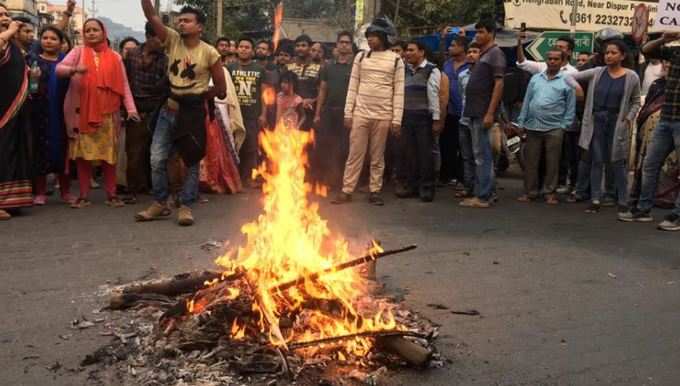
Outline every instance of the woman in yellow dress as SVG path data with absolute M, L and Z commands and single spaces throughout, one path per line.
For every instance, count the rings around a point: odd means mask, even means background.
M 84 208 L 91 204 L 88 199 L 93 163 L 98 163 L 102 168 L 107 199 L 106 204 L 112 207 L 123 207 L 123 202 L 116 196 L 116 164 L 118 160 L 118 143 L 121 126 L 120 109 L 123 104 L 127 112 L 128 119 L 140 121 L 129 86 L 121 56 L 110 48 L 104 24 L 99 19 L 88 19 L 83 26 L 84 46 L 74 48 L 57 67 L 57 74 L 61 77 L 70 77 L 71 81 L 64 106 L 65 118 L 69 138 L 69 158 L 76 161 L 80 190 L 79 198 L 71 207 L 76 208 Z

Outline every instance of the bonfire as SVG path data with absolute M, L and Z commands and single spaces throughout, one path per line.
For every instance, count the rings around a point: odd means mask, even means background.
M 389 299 L 376 294 L 376 284 L 362 274 L 361 266 L 383 257 L 416 248 L 412 245 L 386 252 L 377 241 L 372 241 L 361 258 L 350 254 L 349 242 L 337 233 L 331 232 L 327 221 L 322 218 L 317 204 L 308 200 L 312 194 L 325 195 L 326 188 L 306 183 L 307 149 L 313 142 L 313 132 L 301 131 L 281 123 L 273 130 L 262 130 L 259 140 L 266 159 L 253 174 L 253 178 L 262 180 L 262 213 L 253 221 L 242 226 L 244 243 L 216 259 L 217 270 L 181 275 L 171 279 L 130 285 L 118 290 L 111 299 L 110 309 L 142 308 L 156 320 L 153 326 L 138 343 L 137 360 L 142 362 L 159 361 L 169 349 L 175 358 L 188 352 L 198 352 L 193 359 L 200 363 L 220 363 L 236 374 L 270 374 L 291 379 L 298 377 L 304 369 L 331 361 L 374 370 L 382 364 L 403 362 L 426 367 L 433 357 L 431 341 L 436 335 L 436 328 Z

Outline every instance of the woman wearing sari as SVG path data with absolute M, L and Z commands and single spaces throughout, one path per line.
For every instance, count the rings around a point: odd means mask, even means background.
M 28 68 L 20 48 L 13 43 L 12 39 L 20 27 L 22 23 L 12 21 L 8 9 L 0 3 L 0 72 L 2 76 L 2 87 L 0 87 L 0 220 L 10 220 L 11 214 L 6 210 L 32 206 L 32 188 L 31 184 L 32 174 L 30 119 L 27 108 L 24 104 L 28 93 Z
M 65 96 L 69 84 L 68 79 L 58 79 L 56 73 L 57 64 L 66 56 L 60 52 L 65 37 L 63 32 L 54 26 L 46 26 L 40 34 L 40 48 L 38 52 L 31 52 L 31 64 L 36 66 L 40 69 L 37 91 L 30 95 L 32 129 L 34 136 L 34 162 L 36 174 L 34 189 L 35 196 L 34 205 L 45 205 L 47 201 L 47 174 L 52 173 L 57 174 L 61 193 L 61 197 L 64 202 L 71 204 L 75 201 L 75 197 L 70 193 L 70 182 L 67 155 L 67 140 L 63 107 Z
M 127 76 L 120 55 L 111 49 L 107 41 L 107 34 L 103 23 L 97 19 L 88 19 L 83 26 L 84 45 L 73 49 L 57 67 L 57 76 L 71 79 L 64 106 L 67 133 L 70 137 L 69 146 L 69 158 L 76 161 L 80 190 L 79 198 L 72 204 L 72 208 L 82 208 L 92 205 L 88 199 L 93 162 L 101 164 L 104 177 L 104 186 L 107 196 L 106 205 L 112 207 L 121 207 L 125 205 L 116 194 L 116 164 L 118 160 L 119 135 L 121 128 L 120 108 L 124 104 L 129 120 L 140 121 L 129 86 Z
M 238 167 L 238 150 L 245 140 L 245 130 L 238 100 L 230 73 L 225 68 L 224 72 L 227 85 L 227 95 L 225 99 L 215 98 L 215 105 L 214 114 L 209 114 L 206 118 L 207 137 L 206 142 L 206 154 L 200 165 L 200 186 L 203 191 L 221 194 L 239 192 L 242 188 Z

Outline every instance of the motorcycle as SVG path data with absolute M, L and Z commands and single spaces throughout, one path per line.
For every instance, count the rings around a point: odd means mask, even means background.
M 512 160 L 516 160 L 523 172 L 525 165 L 524 151 L 526 139 L 526 133 L 516 122 L 509 122 L 507 123 L 498 123 L 492 132 L 492 145 L 494 152 L 495 167 L 497 176 L 503 175 L 508 169 Z

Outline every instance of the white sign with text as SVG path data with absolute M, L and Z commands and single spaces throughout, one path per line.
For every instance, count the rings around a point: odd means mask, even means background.
M 657 16 L 657 30 L 670 31 L 680 31 L 680 0 L 660 0 Z

